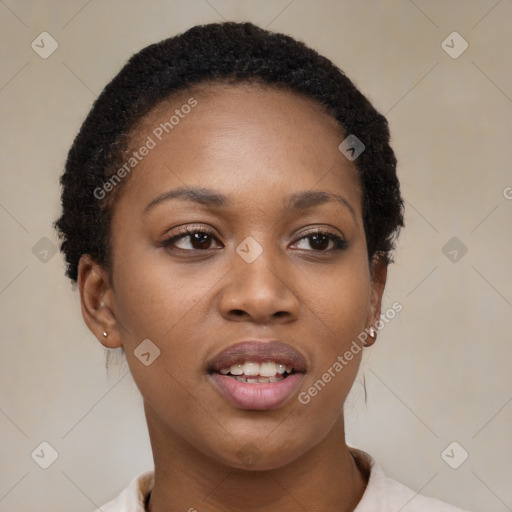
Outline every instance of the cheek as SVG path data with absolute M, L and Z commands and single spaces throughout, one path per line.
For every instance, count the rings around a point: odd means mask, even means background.
M 213 326 L 205 323 L 211 308 L 208 292 L 212 290 L 222 277 L 223 269 L 211 267 L 208 271 L 193 265 L 172 268 L 163 253 L 138 252 L 134 247 L 128 257 L 119 259 L 116 269 L 115 288 L 116 319 L 120 330 L 127 361 L 134 379 L 144 397 L 155 404 L 160 401 L 167 407 L 172 396 L 172 409 L 179 409 L 181 403 L 191 399 L 184 390 L 197 386 L 197 376 L 204 357 L 203 350 L 204 340 L 211 336 Z M 139 357 L 149 351 L 150 356 Z M 146 366 L 148 359 L 153 362 Z M 148 346 L 148 350 L 141 348 Z
M 308 295 L 308 308 L 311 312 L 312 333 L 318 334 L 312 370 L 306 377 L 303 394 L 298 396 L 299 401 L 309 414 L 322 414 L 326 419 L 330 417 L 332 422 L 340 412 L 357 374 L 363 351 L 359 337 L 364 332 L 369 305 L 371 286 L 369 272 L 364 259 L 355 259 L 352 266 L 347 260 L 347 265 L 339 268 L 325 280 L 317 282 Z M 311 292 L 316 289 L 316 293 Z
M 119 322 L 124 344 L 130 347 L 146 338 L 157 340 L 167 345 L 173 345 L 176 333 L 185 327 L 200 308 L 208 291 L 215 285 L 217 273 L 182 267 L 172 269 L 163 257 L 153 257 L 147 254 L 139 254 L 135 252 L 128 258 L 122 258 L 116 269 L 115 297 L 116 305 L 116 318 Z M 167 341 L 172 340 L 172 344 Z
M 344 264 L 338 266 L 324 275 L 315 277 L 316 279 L 306 283 L 307 288 L 304 294 L 306 304 L 311 310 L 323 323 L 326 337 L 336 341 L 336 348 L 341 350 L 349 338 L 357 335 L 364 330 L 371 294 L 371 285 L 369 271 L 365 263 L 365 259 L 353 258 L 347 260 Z

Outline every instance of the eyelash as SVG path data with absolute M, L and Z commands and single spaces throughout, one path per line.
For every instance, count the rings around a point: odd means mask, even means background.
M 348 241 L 330 231 L 321 229 L 316 229 L 302 235 L 296 242 L 315 236 L 326 236 L 333 242 L 334 246 L 333 248 L 326 250 L 317 250 L 311 249 L 312 252 L 321 253 L 329 253 L 333 251 L 338 251 L 346 249 L 348 245 Z M 208 235 L 218 241 L 217 237 L 210 229 L 202 227 L 195 228 L 192 226 L 179 229 L 177 233 L 161 242 L 161 245 L 166 248 L 171 247 L 173 243 L 188 236 L 190 237 L 195 234 L 203 234 Z M 187 249 L 175 248 L 179 251 L 191 253 L 194 252 L 206 252 L 211 249 Z

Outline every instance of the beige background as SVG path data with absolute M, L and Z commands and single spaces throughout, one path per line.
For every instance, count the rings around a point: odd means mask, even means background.
M 407 209 L 406 222 L 387 289 L 385 308 L 399 300 L 404 310 L 384 328 L 375 347 L 367 351 L 362 370 L 346 408 L 348 440 L 376 457 L 388 474 L 420 492 L 437 497 L 473 511 L 499 512 L 512 510 L 512 267 L 512 171 L 511 121 L 512 117 L 512 1 L 383 0 L 379 1 L 275 0 L 49 1 L 0 0 L 1 53 L 0 104 L 2 122 L 0 212 L 2 243 L 0 279 L 1 334 L 0 385 L 0 510 L 18 511 L 87 512 L 117 495 L 134 475 L 153 466 L 139 393 L 122 361 L 105 371 L 105 351 L 82 323 L 78 296 L 64 276 L 64 264 L 59 252 L 42 263 L 32 249 L 44 237 L 58 243 L 50 225 L 60 212 L 58 180 L 69 146 L 96 96 L 134 51 L 200 23 L 243 19 L 300 38 L 338 64 L 389 118 Z M 45 440 L 58 452 L 58 459 L 45 471 L 35 463 L 30 454 Z M 42 31 L 48 31 L 60 46 L 48 59 L 42 59 L 30 46 Z M 455 60 L 440 45 L 455 30 L 470 44 L 467 50 Z M 454 235 L 467 247 L 467 254 L 454 263 L 441 250 Z M 465 448 L 470 457 L 457 469 L 450 468 L 440 455 L 453 440 L 461 444 L 450 454 L 456 462 Z M 364 374 L 369 397 L 365 406 L 361 384 Z

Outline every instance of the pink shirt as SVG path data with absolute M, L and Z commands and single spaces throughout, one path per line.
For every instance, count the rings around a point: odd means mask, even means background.
M 386 477 L 383 471 L 373 458 L 364 452 L 351 448 L 351 451 L 360 464 L 366 465 L 370 470 L 370 477 L 365 491 L 354 512 L 464 512 L 464 511 L 433 498 L 429 498 L 418 494 L 412 490 L 392 479 Z M 118 497 L 104 505 L 95 512 L 135 512 L 145 512 L 144 504 L 147 496 L 153 487 L 154 481 L 154 471 L 148 471 L 138 475 L 132 479 L 127 488 L 120 493 Z

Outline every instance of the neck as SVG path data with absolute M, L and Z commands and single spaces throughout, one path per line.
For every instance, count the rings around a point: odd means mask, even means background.
M 155 466 L 155 482 L 147 508 L 148 512 L 188 511 L 233 512 L 243 509 L 247 512 L 255 512 L 267 507 L 282 512 L 295 512 L 299 510 L 336 510 L 340 512 L 352 512 L 361 498 L 366 486 L 366 480 L 359 469 L 345 442 L 342 415 L 323 440 L 291 462 L 275 469 L 258 471 L 234 468 L 202 453 L 160 423 L 146 404 L 145 409 Z

